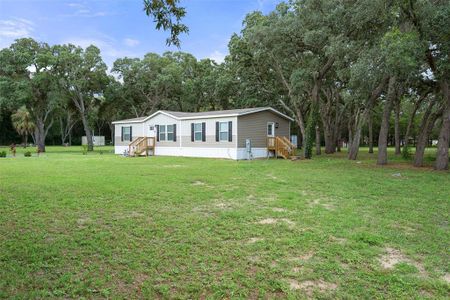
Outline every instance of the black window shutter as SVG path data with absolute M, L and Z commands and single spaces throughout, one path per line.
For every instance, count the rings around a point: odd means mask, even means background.
M 155 125 L 156 131 L 156 141 L 160 142 L 159 141 L 159 125 Z
M 132 141 L 132 126 L 130 126 L 130 141 Z
M 231 142 L 232 140 L 232 121 L 229 121 L 228 124 L 228 141 Z
M 194 142 L 194 123 L 191 123 L 191 141 Z
M 220 141 L 219 140 L 219 122 L 216 122 L 216 142 Z
M 122 125 L 121 130 L 121 140 L 123 143 L 124 137 L 124 128 Z
M 173 141 L 176 142 L 176 124 L 173 124 Z
M 202 141 L 205 142 L 206 140 L 206 124 L 204 121 L 202 124 Z

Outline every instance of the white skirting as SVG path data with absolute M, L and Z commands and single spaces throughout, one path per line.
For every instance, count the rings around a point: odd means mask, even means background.
M 158 145 L 155 149 L 155 155 L 168 156 L 193 157 L 218 158 L 223 158 L 237 160 L 242 160 L 249 159 L 249 155 L 247 152 L 246 148 L 212 148 L 190 147 L 158 147 Z M 252 148 L 251 158 L 263 158 L 267 157 L 267 148 Z M 115 154 L 123 154 L 125 150 L 128 150 L 128 146 L 115 146 Z

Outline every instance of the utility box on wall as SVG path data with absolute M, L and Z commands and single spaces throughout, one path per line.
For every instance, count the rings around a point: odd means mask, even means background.
M 93 136 L 93 142 L 94 146 L 105 146 L 105 136 Z M 87 145 L 87 140 L 86 136 L 82 136 L 82 145 Z

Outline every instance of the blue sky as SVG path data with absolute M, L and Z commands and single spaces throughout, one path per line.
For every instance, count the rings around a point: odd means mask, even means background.
M 174 47 L 168 48 L 164 42 L 169 33 L 155 30 L 153 21 L 143 13 L 143 0 L 0 0 L 0 48 L 9 46 L 15 39 L 23 37 L 32 37 L 37 40 L 53 44 L 71 43 L 84 47 L 94 44 L 101 49 L 103 58 L 110 67 L 116 58 L 127 56 L 141 57 L 146 53 L 151 52 L 162 53 L 168 50 L 178 50 Z M 190 52 L 198 58 L 204 58 L 208 57 L 220 62 L 228 52 L 227 45 L 233 32 L 239 32 L 245 15 L 253 10 L 260 10 L 266 13 L 274 9 L 281 0 L 181 0 L 181 4 L 187 8 L 187 15 L 183 22 L 189 26 L 190 34 L 181 36 L 182 42 L 181 51 Z

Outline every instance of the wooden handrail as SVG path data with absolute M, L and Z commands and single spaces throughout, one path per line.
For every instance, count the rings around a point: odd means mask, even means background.
M 269 151 L 272 150 L 275 152 L 275 156 L 281 156 L 286 159 L 290 158 L 291 156 L 295 155 L 296 147 L 290 141 L 287 137 L 283 136 L 277 136 L 273 137 L 267 137 L 267 148 Z
M 149 150 L 150 149 L 154 149 L 155 145 L 155 137 L 139 137 L 132 141 L 129 145 L 129 155 L 133 155 L 136 156 L 141 154 L 145 151 Z

